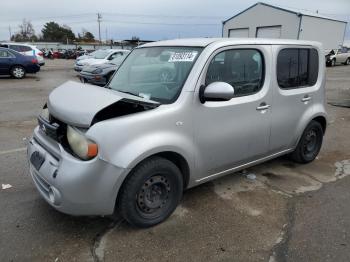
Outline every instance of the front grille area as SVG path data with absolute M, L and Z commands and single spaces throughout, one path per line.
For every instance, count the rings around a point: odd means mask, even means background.
M 45 196 L 49 197 L 49 191 L 50 185 L 45 181 L 38 175 L 37 175 L 35 170 L 33 169 L 31 173 L 34 181 L 38 188 Z
M 62 144 L 66 139 L 66 135 L 67 125 L 50 114 L 48 119 L 46 119 L 41 116 L 38 117 L 38 123 L 42 131 L 49 137 L 58 142 Z

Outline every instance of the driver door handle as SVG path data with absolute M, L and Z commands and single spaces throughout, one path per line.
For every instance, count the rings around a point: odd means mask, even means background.
M 301 100 L 302 102 L 306 102 L 311 100 L 311 97 L 309 95 L 305 95 Z
M 266 110 L 270 108 L 270 105 L 269 105 L 265 103 L 262 103 L 255 109 L 259 111 Z

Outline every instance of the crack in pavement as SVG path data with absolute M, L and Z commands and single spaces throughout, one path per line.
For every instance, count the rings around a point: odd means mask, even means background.
M 116 219 L 112 219 L 111 223 L 110 223 L 98 233 L 96 235 L 93 239 L 93 243 L 91 249 L 92 257 L 94 262 L 100 262 L 104 261 L 104 252 L 105 244 L 104 237 L 110 232 L 114 229 L 121 225 L 123 221 L 121 217 Z
M 343 160 L 335 163 L 336 170 L 334 176 L 335 174 L 335 180 L 327 182 L 322 182 L 317 179 L 313 177 L 311 178 L 321 183 L 321 187 L 315 190 L 308 190 L 301 193 L 296 192 L 287 204 L 287 213 L 286 215 L 287 219 L 287 223 L 283 227 L 279 237 L 277 238 L 276 243 L 272 249 L 270 257 L 268 262 L 277 262 L 275 261 L 282 262 L 287 261 L 287 254 L 289 246 L 289 242 L 293 233 L 291 231 L 294 226 L 295 222 L 295 205 L 297 197 L 304 197 L 308 192 L 320 190 L 324 184 L 333 183 L 349 175 L 350 175 L 350 160 Z
M 279 237 L 276 241 L 276 243 L 273 248 L 272 247 L 271 254 L 269 260 L 269 262 L 276 262 L 274 261 L 282 262 L 286 261 L 286 255 L 289 245 L 289 241 L 291 237 L 291 231 L 294 226 L 295 220 L 295 198 L 292 198 L 287 204 L 287 222 L 283 227 Z

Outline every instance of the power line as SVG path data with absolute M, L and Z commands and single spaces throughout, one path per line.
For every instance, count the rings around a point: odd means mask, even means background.
M 221 16 L 205 16 L 187 15 L 188 16 L 182 15 L 169 15 L 143 14 L 138 14 L 120 13 L 102 13 L 106 16 L 113 16 L 126 17 L 130 17 L 157 18 L 173 18 L 192 19 L 222 19 L 225 17 Z
M 221 24 L 217 23 L 206 24 L 194 23 L 171 23 L 153 22 L 146 22 L 128 21 L 121 21 L 105 19 L 104 21 L 107 22 L 115 23 L 128 24 L 135 24 L 152 25 L 158 25 L 175 26 L 219 26 L 217 25 L 221 26 Z

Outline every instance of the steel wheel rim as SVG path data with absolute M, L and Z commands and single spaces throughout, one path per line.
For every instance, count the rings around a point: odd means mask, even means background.
M 160 214 L 168 205 L 170 201 L 170 197 L 171 189 L 169 181 L 165 176 L 161 175 L 154 175 L 146 180 L 142 185 L 136 197 L 136 202 L 139 212 L 145 216 L 156 216 Z
M 317 133 L 313 128 L 306 133 L 305 140 L 303 147 L 304 151 L 303 149 L 305 155 L 312 155 L 317 151 L 318 145 Z

